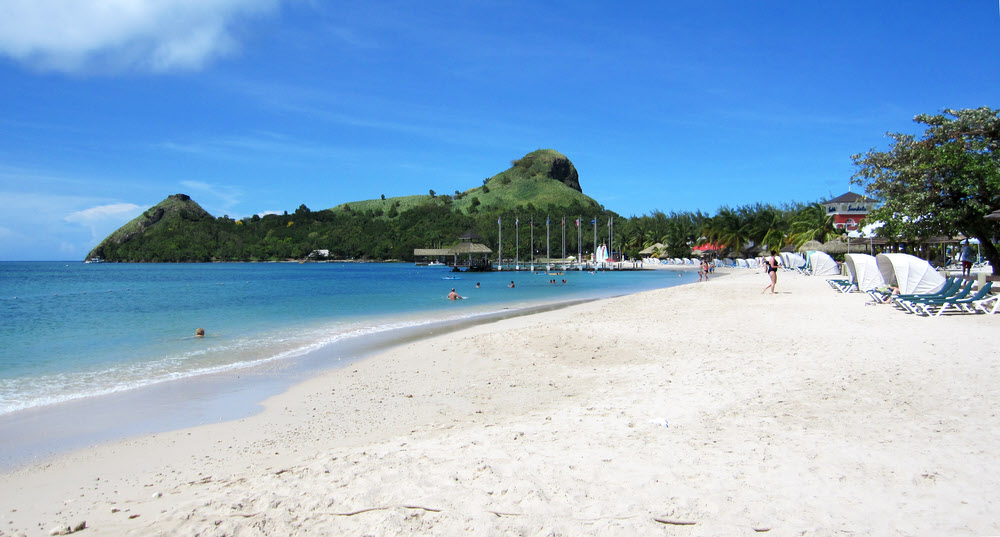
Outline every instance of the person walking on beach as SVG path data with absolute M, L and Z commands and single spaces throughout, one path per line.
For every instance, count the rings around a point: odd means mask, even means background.
M 973 257 L 971 247 L 967 238 L 963 243 L 960 260 L 962 264 L 962 276 L 971 276 L 971 270 L 973 262 Z
M 771 288 L 771 293 L 775 295 L 775 289 L 779 262 L 777 258 L 777 251 L 773 250 L 771 252 L 771 257 L 767 259 L 765 266 L 771 282 L 762 292 L 762 294 Z

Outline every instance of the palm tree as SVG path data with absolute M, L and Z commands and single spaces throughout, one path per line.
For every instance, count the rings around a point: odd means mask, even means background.
M 767 250 L 778 250 L 785 245 L 786 237 L 790 227 L 790 222 L 788 218 L 788 212 L 781 210 L 769 205 L 765 206 L 757 205 L 752 218 L 752 238 L 755 244 L 759 244 Z
M 720 246 L 737 251 L 741 251 L 752 243 L 752 223 L 746 210 L 735 210 L 728 207 L 722 207 L 717 215 L 706 221 L 702 228 L 702 232 L 706 240 Z
M 827 215 L 825 208 L 820 203 L 812 203 L 799 211 L 793 218 L 790 228 L 789 242 L 797 249 L 807 241 L 814 240 L 822 243 L 844 234 L 843 230 L 835 228 L 833 215 Z

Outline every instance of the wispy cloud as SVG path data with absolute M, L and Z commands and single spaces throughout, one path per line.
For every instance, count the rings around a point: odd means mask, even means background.
M 114 203 L 112 204 L 100 205 L 73 212 L 62 219 L 68 222 L 81 225 L 90 230 L 92 239 L 96 241 L 100 240 L 107 235 L 106 230 L 115 228 L 137 216 L 142 210 L 141 206 L 130 203 Z
M 207 157 L 248 160 L 278 156 L 317 159 L 326 159 L 347 155 L 346 151 L 337 146 L 296 139 L 281 134 L 270 132 L 260 132 L 249 136 L 241 135 L 213 137 L 180 141 L 169 141 L 158 144 L 158 147 L 172 151 Z
M 130 203 L 116 203 L 114 204 L 102 205 L 74 212 L 66 216 L 64 220 L 75 223 L 88 224 L 92 222 L 109 218 L 121 218 L 123 214 L 134 214 L 140 208 L 138 205 Z
M 190 191 L 192 196 L 197 199 L 203 195 L 207 195 L 213 199 L 206 204 L 221 208 L 223 211 L 227 211 L 240 203 L 244 192 L 239 188 L 227 185 L 222 185 L 214 184 L 198 181 L 187 180 L 180 183 Z
M 0 19 L 0 53 L 36 69 L 68 72 L 133 70 L 155 72 L 198 69 L 213 59 L 233 53 L 238 47 L 232 28 L 242 19 L 274 12 L 282 0 L 5 0 Z
M 0 192 L 0 235 L 4 240 L 0 242 L 0 259 L 18 260 L 35 259 L 48 259 L 61 253 L 58 258 L 63 259 L 81 257 L 100 240 L 140 213 L 142 209 L 139 205 L 118 200 L 85 196 L 64 195 L 39 192 L 5 190 Z

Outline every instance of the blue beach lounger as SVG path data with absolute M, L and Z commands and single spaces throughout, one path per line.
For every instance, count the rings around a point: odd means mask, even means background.
M 985 284 L 976 294 L 969 298 L 951 298 L 935 300 L 927 300 L 919 302 L 915 304 L 915 312 L 921 313 L 925 315 L 938 317 L 950 308 L 954 308 L 960 311 L 975 312 L 975 308 L 973 305 L 971 310 L 967 307 L 985 298 L 991 292 L 992 281 Z M 932 311 L 937 308 L 936 312 Z
M 959 300 L 968 296 L 976 282 L 971 280 L 964 282 L 956 278 L 953 288 L 946 293 L 941 293 L 931 296 L 913 296 L 896 300 L 896 305 L 911 313 L 919 313 L 916 308 L 917 305 L 936 300 Z

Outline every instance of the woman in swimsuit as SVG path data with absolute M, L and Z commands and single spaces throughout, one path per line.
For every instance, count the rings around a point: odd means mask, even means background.
M 763 295 L 770 288 L 773 295 L 775 293 L 775 289 L 779 262 L 777 259 L 777 252 L 774 250 L 771 251 L 771 257 L 766 262 L 766 269 L 771 282 L 762 292 Z

